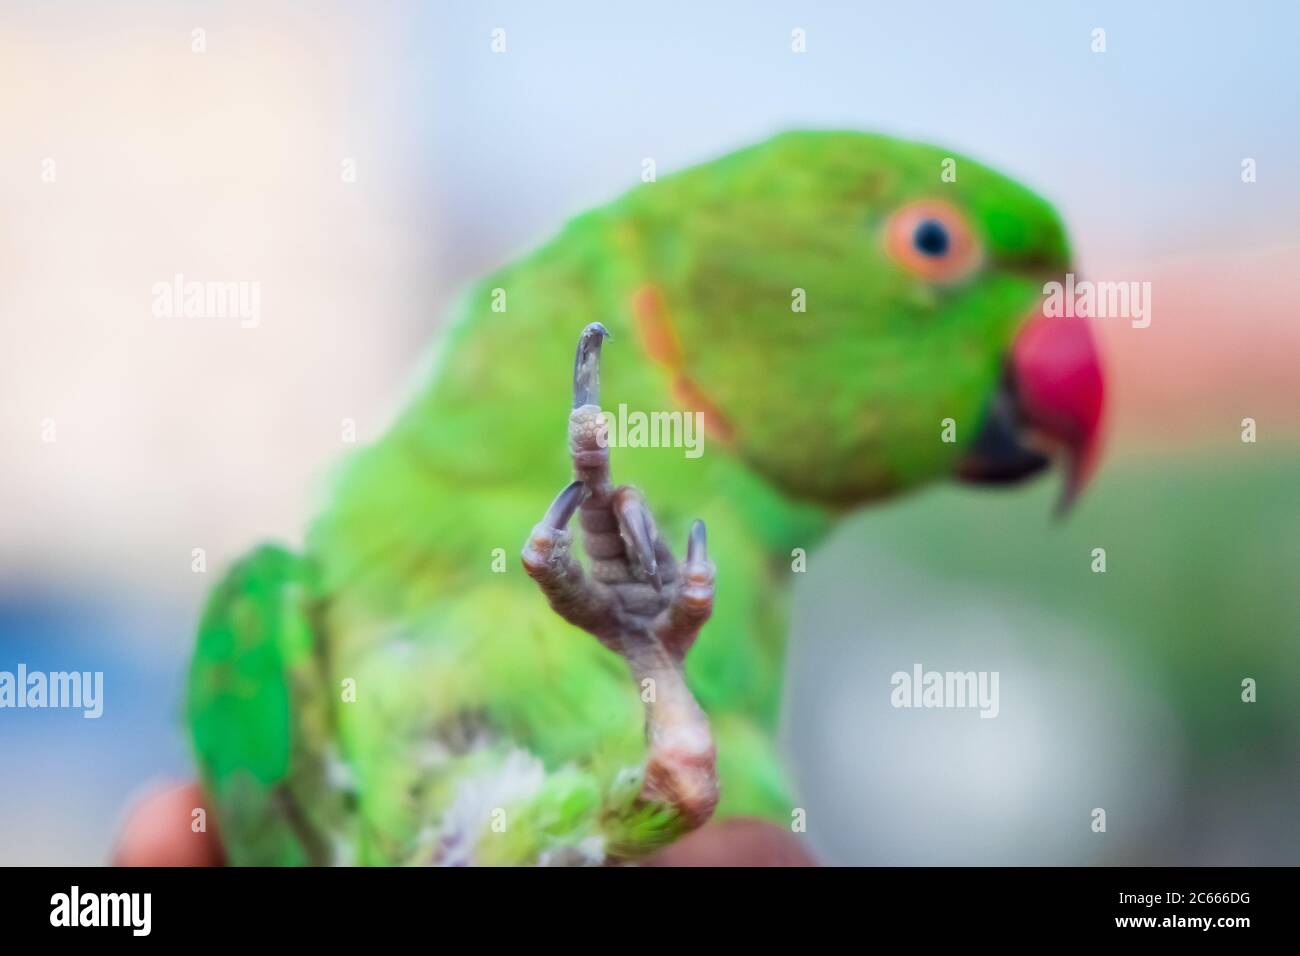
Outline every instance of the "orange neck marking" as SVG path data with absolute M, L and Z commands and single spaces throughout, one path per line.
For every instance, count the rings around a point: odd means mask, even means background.
M 643 349 L 652 360 L 664 367 L 670 376 L 670 391 L 675 401 L 685 409 L 703 411 L 706 435 L 722 444 L 731 444 L 735 435 L 734 427 L 702 389 L 681 370 L 681 346 L 680 339 L 668 315 L 662 294 L 655 286 L 648 284 L 637 289 L 633 294 L 632 314 Z

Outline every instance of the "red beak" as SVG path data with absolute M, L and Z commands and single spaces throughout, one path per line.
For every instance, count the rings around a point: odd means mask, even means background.
M 990 403 L 978 435 L 958 465 L 957 473 L 963 480 L 985 483 L 1018 482 L 1042 470 L 1049 464 L 1049 455 L 1060 453 L 1065 459 L 1065 482 L 1057 513 L 1063 513 L 1075 500 L 1095 468 L 1100 441 L 1104 389 L 1100 363 L 1087 320 L 1075 317 L 1049 318 L 1038 311 L 1023 325 L 1014 342 L 1003 382 Z
M 1088 320 L 1080 317 L 1048 317 L 1039 312 L 1022 327 L 1013 345 L 1010 372 L 1023 425 L 1032 433 L 1045 437 L 1050 445 L 1063 449 L 1065 456 L 1065 479 L 1059 511 L 1067 509 L 1082 490 L 1096 467 L 1100 443 L 1104 389 L 1101 366 Z

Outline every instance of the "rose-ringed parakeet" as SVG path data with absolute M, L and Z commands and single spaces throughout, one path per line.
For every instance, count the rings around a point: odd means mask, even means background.
M 384 435 L 346 461 L 300 552 L 265 545 L 237 562 L 207 602 L 188 689 L 195 748 L 230 861 L 251 864 L 462 864 L 602 863 L 635 860 L 712 817 L 757 816 L 788 826 L 795 803 L 774 743 L 792 568 L 846 510 L 946 477 L 1008 483 L 1038 472 L 1056 455 L 1066 461 L 1066 498 L 1076 493 L 1095 459 L 1102 380 L 1084 321 L 1036 315 L 1043 284 L 1070 269 L 1066 235 L 1052 207 L 1018 183 L 965 158 L 941 179 L 950 151 L 860 132 L 792 132 L 637 189 L 573 221 L 540 249 L 480 281 L 463 302 L 425 383 Z M 697 452 L 624 438 L 600 409 L 623 414 L 700 413 L 706 438 Z

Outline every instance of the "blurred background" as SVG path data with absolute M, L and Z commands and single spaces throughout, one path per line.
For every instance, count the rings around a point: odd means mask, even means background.
M 1101 323 L 1111 398 L 1109 446 L 1098 480 L 1066 524 L 1051 522 L 1048 485 L 1002 494 L 946 486 L 854 516 L 811 561 L 796 590 L 784 738 L 817 851 L 833 863 L 1300 863 L 1300 507 L 1300 327 L 1297 323 L 1300 103 L 1292 50 L 1300 9 L 1288 4 L 658 3 L 649 8 L 590 3 L 5 3 L 0 11 L 0 500 L 0 668 L 104 670 L 107 706 L 97 722 L 70 711 L 0 711 L 0 864 L 104 862 L 126 805 L 144 786 L 191 773 L 180 713 L 182 680 L 200 601 L 226 563 L 259 539 L 299 540 L 328 466 L 347 450 L 338 423 L 353 418 L 361 442 L 382 431 L 458 293 L 474 276 L 542 241 L 569 216 L 637 184 L 644 156 L 664 174 L 788 128 L 846 126 L 948 144 L 1026 182 L 1055 202 L 1069 225 L 1084 276 L 1152 282 L 1152 326 Z M 935 670 L 1000 670 L 1001 716 L 889 708 L 889 675 L 918 661 Z M 262 283 L 262 323 L 160 321 L 151 315 L 152 285 L 176 274 Z M 1090 832 L 1092 808 L 1107 809 L 1107 834 Z M 1092 548 L 1107 548 L 1107 573 L 1090 572 Z M 1242 418 L 1257 420 L 1258 442 L 1242 443 Z M 792 29 L 806 30 L 807 53 L 791 54 Z M 1240 701 L 1245 677 L 1258 681 L 1258 702 Z M 491 53 L 493 29 L 506 30 L 507 53 Z M 194 548 L 206 553 L 207 573 L 192 571 Z M 1256 161 L 1256 182 L 1241 181 L 1245 158 Z

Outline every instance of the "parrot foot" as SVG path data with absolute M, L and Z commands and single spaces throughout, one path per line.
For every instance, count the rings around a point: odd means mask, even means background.
M 690 530 L 685 561 L 680 565 L 662 538 L 642 494 L 631 486 L 613 486 L 610 479 L 609 454 L 599 402 L 599 349 L 608 332 L 597 322 L 584 329 L 575 361 L 574 406 L 569 422 L 570 449 L 577 479 L 561 491 L 525 544 L 522 557 L 525 571 L 537 582 L 555 612 L 627 660 L 645 706 L 648 753 L 641 799 L 672 806 L 690 829 L 707 822 L 718 802 L 716 752 L 707 718 L 684 681 L 683 661 L 713 609 L 715 570 L 708 558 L 705 524 L 697 520 Z M 592 565 L 589 575 L 571 552 L 570 518 L 579 511 L 584 547 Z

